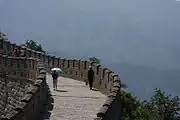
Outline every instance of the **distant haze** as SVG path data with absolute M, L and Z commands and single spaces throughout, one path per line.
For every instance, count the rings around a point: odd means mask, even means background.
M 36 40 L 43 44 L 46 50 L 51 52 L 55 52 L 59 55 L 68 57 L 73 56 L 81 57 L 98 56 L 104 64 L 121 74 L 123 80 L 128 84 L 130 91 L 132 91 L 138 96 L 145 99 L 155 87 L 159 87 L 168 92 L 176 95 L 180 95 L 178 92 L 180 91 L 179 87 L 180 76 L 178 75 L 180 72 L 180 46 L 180 3 L 175 0 L 0 0 L 0 30 L 7 34 L 7 37 L 14 43 L 22 43 L 26 39 L 31 39 Z M 167 76 L 167 70 L 169 74 Z M 149 93 L 147 96 L 146 92 Z

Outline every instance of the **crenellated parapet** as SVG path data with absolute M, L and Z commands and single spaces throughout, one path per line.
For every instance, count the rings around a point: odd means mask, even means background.
M 23 107 L 16 108 L 16 112 L 20 112 L 23 110 L 26 112 L 16 114 L 17 118 L 23 114 L 27 118 L 20 118 L 16 120 L 32 120 L 29 116 L 35 116 L 36 110 L 38 109 L 31 107 L 34 106 L 40 109 L 40 107 L 36 104 L 41 101 L 41 97 L 36 97 L 46 93 L 46 90 L 41 87 L 45 85 L 45 79 L 46 69 L 49 73 L 52 67 L 58 67 L 62 68 L 66 72 L 62 76 L 70 78 L 81 81 L 87 81 L 87 75 L 88 67 L 91 65 L 95 74 L 94 86 L 102 92 L 108 96 L 108 98 L 101 108 L 97 114 L 97 118 L 94 120 L 111 120 L 113 117 L 113 120 L 119 120 L 122 115 L 121 111 L 123 110 L 123 106 L 120 97 L 120 88 L 121 90 L 120 81 L 120 76 L 115 73 L 109 69 L 103 66 L 90 61 L 74 59 L 67 59 L 49 55 L 34 51 L 27 48 L 21 48 L 20 46 L 11 43 L 4 40 L 0 40 L 0 50 L 1 54 L 5 54 L 0 56 L 0 65 L 3 67 L 0 67 L 0 71 L 4 71 L 13 77 L 18 77 L 22 79 L 29 79 L 34 80 L 35 83 L 33 83 L 31 89 L 25 96 L 21 101 Z M 24 50 L 26 55 L 24 58 L 19 57 L 8 57 L 12 56 L 12 50 L 16 47 Z M 39 59 L 42 62 L 38 62 Z M 8 54 L 9 56 L 5 56 Z
M 1 94 L 0 103 L 0 120 L 34 120 L 38 115 L 41 111 L 47 98 L 48 90 L 46 83 L 46 66 L 45 62 L 41 60 L 43 55 L 44 54 L 40 54 L 37 58 L 33 56 L 38 55 L 38 54 L 33 55 L 34 52 L 32 52 L 32 57 L 14 57 L 13 58 L 11 50 L 13 50 L 13 48 L 17 47 L 21 48 L 21 47 L 6 41 L 0 40 L 2 48 L 1 46 L 0 51 L 1 51 L 0 58 L 0 96 Z M 5 46 L 10 46 L 11 49 L 4 47 Z M 11 54 L 7 55 L 7 53 L 11 53 Z M 26 52 L 28 52 L 27 49 Z M 30 52 L 29 55 L 30 56 Z
M 15 77 L 27 79 L 36 79 L 37 64 L 37 59 L 33 58 L 17 57 L 13 57 L 5 55 L 0 55 L 0 72 L 6 73 L 7 74 L 11 76 L 11 77 Z
M 47 98 L 48 88 L 47 90 L 46 79 L 46 69 L 43 61 L 35 61 L 37 62 L 36 69 L 37 74 L 32 74 L 33 78 L 29 77 L 32 79 L 25 78 L 25 76 L 22 77 L 21 74 L 16 76 L 13 73 L 13 77 L 11 74 L 5 75 L 8 77 L 6 78 L 8 82 L 6 88 L 4 84 L 5 84 L 4 79 L 0 78 L 1 83 L 2 83 L 0 87 L 1 87 L 1 91 L 0 93 L 2 94 L 3 98 L 6 98 L 6 92 L 5 90 L 7 87 L 8 91 L 8 95 L 7 100 L 3 100 L 1 100 L 1 104 L 2 103 L 0 108 L 3 108 L 3 104 L 5 104 L 5 101 L 7 102 L 5 109 L 0 110 L 4 112 L 1 115 L 1 119 L 4 120 L 34 120 L 38 115 L 40 113 Z M 26 72 L 27 71 L 23 72 L 26 73 Z

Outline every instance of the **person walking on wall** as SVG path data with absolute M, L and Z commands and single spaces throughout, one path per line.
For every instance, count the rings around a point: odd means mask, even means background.
M 53 89 L 56 90 L 57 90 L 57 82 L 58 78 L 58 74 L 55 70 L 53 71 L 52 72 L 53 84 Z
M 92 90 L 94 78 L 94 71 L 93 71 L 91 66 L 90 65 L 88 72 L 88 78 L 90 90 Z

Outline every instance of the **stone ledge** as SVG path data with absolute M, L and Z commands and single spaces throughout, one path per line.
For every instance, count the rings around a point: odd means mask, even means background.
M 117 89 L 118 87 L 120 91 L 120 82 L 118 81 L 114 81 L 113 84 L 113 88 L 112 89 L 117 87 Z
M 28 94 L 33 94 L 33 95 L 38 91 L 38 87 L 37 86 L 34 86 L 30 87 L 30 88 L 27 93 Z
M 31 82 L 29 83 L 34 83 L 27 91 L 27 92 L 24 97 L 20 100 L 20 104 L 19 104 L 15 107 L 13 111 L 12 111 L 2 118 L 4 120 L 9 120 L 16 119 L 12 117 L 16 117 L 19 113 L 23 111 L 24 109 L 32 99 L 35 93 L 38 92 L 40 86 L 42 85 L 43 81 L 44 80 L 46 79 L 45 74 L 46 76 L 46 71 L 44 66 L 43 65 L 42 63 L 40 68 L 39 66 L 38 69 L 42 69 L 38 72 L 40 72 L 38 76 L 36 81 L 35 82 Z
M 41 71 L 40 69 L 40 74 L 44 74 L 45 75 L 46 74 L 46 70 L 42 69 Z
M 112 74 L 113 79 L 113 83 L 112 88 L 110 94 L 109 94 L 107 99 L 100 109 L 98 113 L 97 114 L 97 118 L 93 119 L 96 120 L 102 120 L 106 118 L 103 118 L 107 116 L 105 115 L 109 112 L 108 111 L 114 102 L 116 102 L 116 98 L 119 97 L 120 93 L 121 86 L 120 85 L 120 79 L 118 75 L 112 72 L 109 74 Z M 106 73 L 109 73 L 109 70 L 105 68 L 104 70 L 108 72 Z
M 102 106 L 107 106 L 107 107 L 111 105 L 115 98 L 109 97 Z
M 17 111 L 12 111 L 5 116 L 0 119 L 2 120 L 13 120 L 16 115 L 20 113 Z
M 21 102 L 20 105 L 16 106 L 15 110 L 19 112 L 25 107 L 27 103 L 23 102 Z
M 37 78 L 37 79 L 42 80 L 44 80 L 46 76 L 44 75 L 46 74 L 40 74 Z
M 63 64 L 64 67 L 67 67 L 67 63 L 69 67 L 69 62 L 66 61 L 70 61 L 67 59 L 59 59 L 54 56 L 46 55 L 42 53 L 28 49 L 25 50 L 27 50 L 26 52 L 28 56 L 28 57 L 32 57 L 30 59 L 33 59 L 35 63 L 38 64 L 32 69 L 38 73 L 39 74 L 32 79 L 34 79 L 36 80 L 31 89 L 30 89 L 25 97 L 29 96 L 28 95 L 33 95 L 42 87 L 40 86 L 45 84 L 44 83 L 46 79 L 45 77 L 46 73 L 46 69 L 49 70 L 44 64 L 44 63 L 42 62 L 47 61 L 48 65 L 46 66 L 52 67 L 55 65 L 57 65 L 56 61 L 60 62 L 58 64 L 59 66 Z M 101 80 L 102 75 L 102 71 L 104 75 L 105 73 L 105 78 L 103 78 L 105 81 L 105 89 L 109 90 L 109 89 L 111 90 L 109 95 L 107 99 L 103 105 L 102 106 L 97 116 L 99 115 L 100 116 L 107 113 L 108 110 L 114 100 L 117 100 L 118 95 L 119 97 L 121 86 L 120 81 L 120 77 L 116 74 L 107 68 L 104 68 L 102 65 L 101 68 L 96 68 L 101 65 L 99 65 L 94 62 L 92 62 L 86 61 L 86 67 L 91 64 L 92 65 L 94 70 L 96 71 L 98 69 L 100 70 L 100 74 L 97 75 L 100 77 Z M 81 80 L 80 75 L 84 72 L 84 68 L 82 67 L 79 68 L 79 64 L 82 65 L 83 63 L 83 61 L 75 59 L 73 62 L 75 68 L 78 67 L 77 71 L 74 70 L 73 75 L 76 71 L 77 72 L 77 73 L 74 77 Z M 26 58 L 20 57 L 16 57 L 18 58 L 11 57 L 18 60 L 19 63 L 19 60 L 17 59 L 24 59 Z M 102 117 L 98 117 L 94 119 L 97 120 L 103 120 L 103 118 Z M 69 72 L 67 75 L 65 75 L 63 76 L 70 77 Z M 2 61 L 3 65 L 7 62 Z M 27 99 L 27 101 L 31 98 L 30 97 L 25 99 Z M 104 87 L 104 84 L 100 85 L 102 84 L 99 85 Z M 5 61 L 7 57 L 5 54 Z M 15 46 L 19 47 L 21 46 L 14 45 Z M 10 42 L 9 44 L 13 45 Z M 29 59 L 30 58 L 27 58 L 25 59 Z M 35 89 L 33 88 L 34 86 L 35 88 Z M 70 66 L 72 66 L 71 64 Z M 35 75 L 34 73 L 33 75 Z M 32 66 L 32 63 L 31 64 Z M 103 92 L 103 89 L 102 90 Z
M 113 88 L 112 86 L 111 92 L 118 91 L 120 91 L 120 86 L 116 86 L 118 87 L 115 86 Z
M 97 114 L 97 117 L 102 117 L 103 118 L 107 112 L 108 111 L 108 107 L 106 106 L 102 106 Z
M 33 95 L 31 94 L 27 94 L 22 98 L 21 102 L 23 102 L 27 103 L 32 99 Z
M 18 78 L 13 78 L 9 76 L 7 76 L 8 84 L 7 82 L 8 92 L 8 102 L 6 107 L 4 111 L 1 115 L 1 118 L 2 116 L 5 120 L 5 117 L 10 116 L 12 116 L 12 112 L 13 114 L 16 110 L 16 108 L 22 108 L 24 106 L 22 102 L 21 101 L 22 97 L 26 94 L 27 91 L 26 90 L 30 84 L 29 82 L 28 84 L 27 80 L 22 81 L 20 80 L 13 80 Z M 4 89 L 5 91 L 3 83 L 5 81 L 1 81 L 2 79 L 0 81 L 0 92 L 1 98 L 2 98 L 4 99 L 0 99 L 0 104 L 1 108 L 3 104 L 3 107 L 5 103 L 4 102 L 5 98 L 3 98 L 5 94 L 4 93 Z M 19 81 L 23 82 L 27 82 L 27 85 L 25 87 L 23 83 L 21 85 L 19 82 Z M 6 116 L 3 116 L 4 115 Z
M 96 117 L 98 118 L 94 118 L 93 120 L 103 120 L 102 117 Z
M 37 79 L 39 80 L 36 80 L 33 86 L 35 86 L 40 87 L 43 81 L 41 79 Z

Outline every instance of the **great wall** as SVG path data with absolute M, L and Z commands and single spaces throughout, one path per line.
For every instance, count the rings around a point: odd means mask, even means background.
M 83 82 L 87 80 L 87 74 L 88 66 L 91 65 L 95 73 L 95 80 L 94 87 L 100 90 L 101 93 L 106 94 L 107 98 L 104 103 L 101 104 L 101 106 L 95 116 L 94 120 L 119 120 L 123 119 L 122 110 L 123 112 L 123 105 L 120 98 L 120 88 L 121 90 L 120 81 L 120 77 L 109 69 L 102 66 L 93 62 L 85 61 L 86 60 L 68 59 L 61 58 L 54 56 L 48 55 L 25 48 L 24 47 L 25 54 L 26 52 L 26 57 L 12 57 L 12 52 L 15 47 L 21 48 L 20 46 L 12 43 L 7 40 L 0 39 L 0 74 L 0 96 L 1 94 L 0 103 L 0 120 L 36 120 L 41 112 L 48 98 L 49 92 L 49 87 L 47 83 L 47 75 L 52 67 L 56 67 L 65 68 L 69 70 L 64 74 L 61 75 L 64 77 L 69 78 Z

